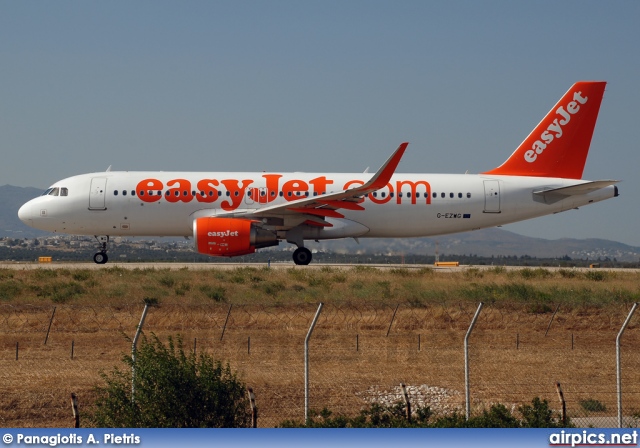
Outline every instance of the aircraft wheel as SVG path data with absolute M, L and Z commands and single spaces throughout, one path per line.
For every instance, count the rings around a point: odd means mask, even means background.
M 94 255 L 93 259 L 96 264 L 103 264 L 107 263 L 108 259 L 108 257 L 106 253 L 102 252 L 99 252 Z
M 308 265 L 312 259 L 312 255 L 310 250 L 304 247 L 299 247 L 294 251 L 293 256 L 293 260 L 296 265 Z

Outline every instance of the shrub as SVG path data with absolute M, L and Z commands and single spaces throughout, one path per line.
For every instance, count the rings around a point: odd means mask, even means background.
M 164 286 L 168 288 L 172 288 L 175 284 L 175 279 L 171 276 L 167 274 L 166 274 L 159 278 L 159 283 Z
M 217 302 L 225 301 L 226 289 L 220 286 L 201 285 L 200 289 L 207 297 Z
M 76 271 L 75 271 L 71 274 L 73 279 L 77 281 L 85 281 L 91 278 L 91 273 L 87 270 L 78 270 Z
M 518 409 L 522 416 L 521 426 L 529 428 L 555 428 L 564 427 L 561 421 L 554 417 L 554 412 L 550 409 L 547 399 L 541 401 L 539 397 L 535 397 L 532 401 L 532 405 L 524 405 L 519 407 Z M 566 425 L 570 426 L 569 421 Z
M 70 282 L 54 282 L 41 287 L 35 287 L 34 289 L 38 296 L 50 298 L 53 303 L 65 303 L 79 295 L 85 294 L 84 288 L 77 282 L 72 281 Z
M 12 280 L 7 280 L 9 281 L 4 281 L 0 282 L 0 300 L 10 300 L 14 298 L 20 294 L 22 288 L 20 286 L 16 281 Z
M 106 385 L 94 387 L 96 395 L 95 412 L 91 417 L 92 423 L 99 427 L 142 428 L 155 427 L 247 427 L 250 423 L 250 414 L 244 385 L 230 369 L 206 354 L 196 357 L 194 353 L 186 354 L 182 346 L 182 340 L 179 335 L 175 341 L 169 336 L 168 345 L 164 344 L 153 334 L 150 341 L 144 336 L 136 355 L 134 384 L 135 397 L 132 393 L 132 370 L 134 364 L 130 356 L 123 354 L 123 361 L 128 367 L 125 371 L 115 368 L 110 375 L 101 374 Z
M 598 281 L 596 282 L 605 281 L 609 278 L 609 272 L 603 271 L 595 271 L 592 270 L 585 272 L 585 278 L 592 281 Z

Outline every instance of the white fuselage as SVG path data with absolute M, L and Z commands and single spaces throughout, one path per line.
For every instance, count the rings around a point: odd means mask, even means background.
M 56 182 L 51 188 L 58 188 L 58 195 L 47 194 L 31 200 L 20 209 L 19 218 L 32 227 L 53 232 L 84 235 L 136 236 L 192 236 L 194 219 L 207 216 L 230 216 L 317 195 L 362 185 L 372 174 L 254 173 L 161 172 L 101 172 L 75 176 Z M 572 195 L 552 203 L 541 201 L 533 193 L 537 191 L 585 184 L 586 180 L 515 176 L 435 174 L 409 174 L 395 173 L 385 188 L 369 194 L 360 204 L 365 210 L 340 210 L 344 218 L 325 218 L 333 227 L 305 227 L 304 239 L 328 239 L 348 237 L 419 237 L 460 232 L 506 224 L 563 211 L 613 197 L 617 193 L 613 185 L 586 194 Z M 282 221 L 265 224 L 277 233 L 301 223 L 296 216 L 282 215 Z

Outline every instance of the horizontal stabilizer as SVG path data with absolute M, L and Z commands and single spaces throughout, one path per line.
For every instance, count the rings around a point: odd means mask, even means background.
M 557 202 L 571 196 L 587 194 L 618 183 L 620 181 L 614 180 L 601 180 L 597 181 L 591 181 L 576 185 L 566 187 L 554 188 L 544 190 L 536 191 L 533 194 L 536 200 L 549 204 Z

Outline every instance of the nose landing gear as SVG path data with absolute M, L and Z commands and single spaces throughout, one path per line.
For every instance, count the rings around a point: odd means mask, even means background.
M 93 255 L 93 259 L 96 264 L 106 264 L 108 260 L 107 252 L 108 248 L 109 236 L 100 236 L 96 235 L 95 237 L 98 242 L 99 246 L 99 252 Z

